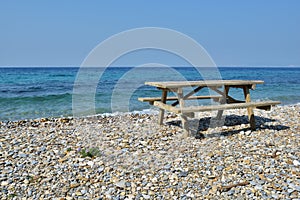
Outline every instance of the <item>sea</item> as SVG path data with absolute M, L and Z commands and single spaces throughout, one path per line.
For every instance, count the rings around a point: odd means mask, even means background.
M 12 121 L 28 119 L 59 117 L 66 117 L 73 116 L 74 112 L 73 101 L 74 103 L 74 86 L 79 76 L 80 67 L 2 67 L 0 70 L 0 121 Z M 193 67 L 175 67 L 171 68 L 159 67 L 142 67 L 138 69 L 134 67 L 109 67 L 102 70 L 102 74 L 98 74 L 91 69 L 90 72 L 93 76 L 99 75 L 99 80 L 96 84 L 96 90 L 91 89 L 91 94 L 94 95 L 94 102 L 95 114 L 122 112 L 141 112 L 153 109 L 148 103 L 138 101 L 138 97 L 151 97 L 160 96 L 160 91 L 153 87 L 144 85 L 146 81 L 202 80 L 207 78 L 204 74 L 210 73 L 210 68 L 204 69 L 199 74 L 199 70 Z M 281 101 L 283 105 L 296 104 L 300 102 L 300 67 L 218 67 L 219 78 L 226 80 L 238 79 L 239 80 L 262 80 L 266 83 L 257 85 L 256 89 L 251 92 L 252 101 L 273 100 Z M 242 94 L 237 88 L 229 92 L 233 96 L 237 98 L 242 98 Z M 204 101 L 199 104 L 209 104 L 209 101 Z

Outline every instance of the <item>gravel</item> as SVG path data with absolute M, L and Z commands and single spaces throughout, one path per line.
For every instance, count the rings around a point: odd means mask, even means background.
M 168 113 L 167 118 L 167 124 L 160 126 L 156 124 L 158 116 L 154 114 L 130 113 L 103 115 L 81 118 L 60 118 L 25 120 L 14 122 L 0 122 L 0 195 L 1 199 L 145 199 L 249 199 L 297 199 L 300 195 L 300 125 L 300 104 L 284 106 L 276 106 L 270 111 L 255 110 L 257 130 L 250 131 L 246 110 L 233 110 L 225 111 L 222 126 L 209 127 L 211 117 L 214 113 L 204 112 L 197 114 L 198 119 L 190 120 L 191 127 L 194 131 L 191 137 L 185 137 L 178 116 Z M 196 137 L 203 133 L 203 137 Z

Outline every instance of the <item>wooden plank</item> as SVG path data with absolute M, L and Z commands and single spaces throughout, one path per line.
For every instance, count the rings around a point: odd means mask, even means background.
M 164 103 L 160 101 L 154 101 L 154 106 L 155 106 L 161 109 L 167 110 L 171 112 L 173 112 L 177 114 L 181 113 L 180 112 L 180 109 Z
M 262 84 L 265 82 L 261 80 L 206 80 L 204 81 L 177 81 L 157 82 L 145 82 L 146 85 L 154 86 L 160 88 L 170 88 L 168 89 L 183 87 L 189 87 L 198 86 L 209 87 L 207 86 L 216 87 L 221 87 L 226 85 L 228 86 L 232 86 L 241 87 L 247 85 L 254 89 L 256 84 Z
M 199 106 L 193 106 L 187 107 L 180 109 L 176 109 L 177 113 L 183 113 L 196 112 L 209 111 L 216 110 L 220 110 L 235 109 L 246 108 L 250 107 L 253 108 L 270 105 L 271 106 L 276 105 L 282 103 L 278 101 L 265 101 L 263 102 L 253 102 L 243 103 L 225 104 L 217 105 Z
M 190 99 L 188 98 L 194 95 L 194 94 L 198 92 L 205 87 L 200 86 L 196 88 L 195 89 L 184 96 L 183 97 L 184 100 Z M 171 105 L 174 106 L 175 106 L 179 104 L 179 100 L 178 100 Z
M 187 116 L 185 117 L 194 118 L 195 117 L 195 113 L 184 113 L 183 115 Z
M 230 88 L 229 86 L 225 86 L 225 89 L 226 87 L 228 91 L 226 93 L 226 89 L 225 92 L 223 92 L 214 87 L 208 87 L 213 90 L 219 94 L 223 96 L 225 95 L 227 99 L 226 98 L 226 103 L 242 103 L 246 101 L 243 101 L 237 100 L 230 96 L 228 94 Z
M 187 98 L 185 98 L 185 100 L 189 100 L 206 99 L 219 99 L 223 97 L 221 96 L 216 95 L 214 96 L 191 96 Z M 160 101 L 161 99 L 161 97 L 142 97 L 138 98 L 139 101 L 144 102 L 149 102 Z M 174 96 L 172 97 L 168 97 L 167 96 L 166 101 L 178 100 L 178 97 Z
M 182 126 L 185 131 L 185 136 L 189 136 L 190 135 L 189 130 L 189 126 L 187 116 L 183 114 L 181 114 L 181 116 Z M 184 103 L 185 99 L 184 101 L 183 89 L 182 88 L 178 88 L 177 91 L 177 95 L 179 103 L 179 105 L 181 109 L 185 107 L 185 101 Z
M 261 107 L 267 107 L 277 105 L 281 103 L 282 102 L 277 101 L 273 101 L 255 102 L 244 103 L 226 104 L 217 105 L 199 106 L 192 106 L 186 107 L 181 109 L 161 102 L 162 101 L 155 101 L 154 104 L 154 106 L 173 112 L 177 114 L 183 113 L 198 112 L 207 111 L 218 110 L 237 109 L 251 107 L 259 109 L 261 109 Z
M 165 109 L 160 109 L 159 116 L 158 124 L 159 123 L 161 125 L 163 124 L 163 120 L 165 111 Z M 161 102 L 164 103 L 166 102 L 167 96 L 168 91 L 167 90 L 163 90 L 162 93 Z
M 180 108 L 174 107 L 170 105 L 163 103 L 160 101 L 154 101 L 154 106 L 158 107 L 158 108 L 167 110 L 168 111 L 172 112 L 176 114 L 180 114 Z M 184 115 L 190 118 L 194 118 L 194 113 L 184 113 Z
M 223 98 L 220 103 L 223 104 L 225 104 L 227 100 L 228 95 L 230 87 L 228 86 L 226 86 L 224 87 Z M 216 118 L 220 120 L 223 114 L 223 111 L 225 110 L 218 110 L 217 117 Z
M 251 107 L 247 107 L 248 117 L 250 124 L 251 130 L 255 130 L 256 128 L 255 120 L 254 115 L 253 108 Z M 251 101 L 249 87 L 245 86 L 244 87 L 243 89 L 246 103 L 252 102 Z

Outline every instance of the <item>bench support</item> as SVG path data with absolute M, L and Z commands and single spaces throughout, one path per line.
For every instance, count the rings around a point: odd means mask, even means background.
M 201 90 L 201 89 L 204 87 L 200 86 L 196 88 L 195 89 L 184 96 L 183 97 L 183 92 L 182 95 L 182 99 L 187 99 L 193 95 L 194 94 Z M 175 106 L 179 104 L 179 98 L 177 101 L 172 104 L 172 106 Z
M 161 108 L 159 114 L 159 125 L 162 125 L 163 123 L 164 115 L 165 111 L 166 110 Z M 165 103 L 164 104 L 166 103 L 167 95 L 168 90 L 162 90 L 162 95 L 161 102 Z
M 185 136 L 189 136 L 190 135 L 189 132 L 189 126 L 187 116 L 183 114 L 179 115 L 181 116 L 182 126 L 185 132 L 186 132 L 185 135 Z M 178 88 L 177 91 L 177 95 L 180 107 L 180 108 L 184 108 L 185 107 L 184 102 L 184 97 L 182 88 Z
M 229 87 L 227 86 L 225 86 L 223 96 L 223 98 L 220 103 L 223 104 L 227 103 L 226 102 L 226 98 L 228 95 L 229 91 Z M 224 110 L 219 110 L 217 114 L 217 117 L 215 117 L 219 120 L 220 120 L 223 114 Z
M 250 125 L 252 131 L 256 130 L 255 120 L 254 115 L 253 108 L 251 107 L 247 107 L 248 117 Z M 243 87 L 244 94 L 246 103 L 251 102 L 250 93 L 249 88 L 247 87 Z

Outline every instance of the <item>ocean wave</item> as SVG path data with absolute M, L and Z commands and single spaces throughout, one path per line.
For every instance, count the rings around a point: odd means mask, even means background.
M 49 74 L 48 77 L 74 77 L 74 75 L 72 74 Z
M 71 93 L 63 93 L 61 94 L 53 94 L 32 96 L 28 96 L 10 97 L 0 97 L 0 102 L 6 101 L 10 102 L 15 101 L 21 101 L 19 102 L 25 101 L 23 102 L 32 101 L 40 101 L 49 100 L 49 101 L 57 99 L 69 98 L 73 96 L 72 95 Z
M 42 86 L 30 86 L 23 89 L 21 89 L 17 90 L 19 89 L 8 91 L 16 94 L 30 93 L 34 92 L 41 91 L 44 89 Z
M 149 108 L 151 109 L 136 110 L 128 112 L 108 112 L 98 113 L 94 115 L 90 115 L 82 116 L 79 118 L 89 117 L 106 116 L 106 117 L 115 116 L 119 116 L 135 114 L 140 115 L 146 114 L 153 115 L 157 115 L 159 113 L 158 109 L 154 108 Z

